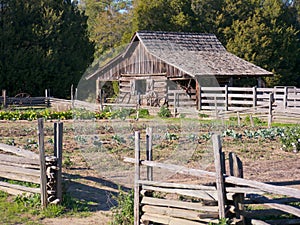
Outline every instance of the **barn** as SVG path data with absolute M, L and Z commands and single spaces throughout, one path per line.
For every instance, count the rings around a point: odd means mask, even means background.
M 198 107 L 198 103 L 199 87 L 225 86 L 224 85 L 232 86 L 234 79 L 238 79 L 242 77 L 251 77 L 257 79 L 257 86 L 261 86 L 263 82 L 261 78 L 267 76 L 273 76 L 271 73 L 228 52 L 214 34 L 175 32 L 151 31 L 140 31 L 135 33 L 126 49 L 92 74 L 85 78 L 96 80 L 96 90 L 99 102 L 103 102 L 103 92 L 102 87 L 105 82 L 114 81 L 118 81 L 119 85 L 119 94 L 117 102 L 121 104 L 129 104 L 138 102 L 142 105 L 155 106 L 175 102 L 176 96 L 181 96 L 180 100 L 186 106 Z

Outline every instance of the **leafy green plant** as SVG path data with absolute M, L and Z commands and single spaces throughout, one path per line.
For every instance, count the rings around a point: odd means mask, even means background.
M 139 118 L 148 118 L 150 116 L 149 111 L 148 109 L 140 109 L 138 110 L 139 116 Z
M 280 136 L 280 140 L 282 147 L 281 149 L 287 151 L 291 151 L 296 152 L 300 151 L 300 127 L 288 127 L 284 129 L 284 133 L 283 131 Z
M 209 115 L 201 113 L 198 114 L 199 118 L 208 118 L 209 116 Z
M 171 117 L 171 113 L 169 109 L 165 106 L 161 106 L 163 107 L 160 107 L 160 109 L 158 113 L 158 116 L 162 118 L 167 118 Z
M 167 132 L 167 134 L 166 132 L 164 136 L 166 140 L 178 140 L 179 138 L 176 134 Z
M 130 225 L 134 224 L 134 193 L 132 189 L 129 193 L 127 193 L 119 189 L 119 193 L 117 196 L 113 196 L 113 197 L 117 202 L 117 206 L 113 207 L 112 210 L 113 215 L 113 219 L 110 225 Z
M 113 136 L 112 135 L 112 139 L 116 141 L 117 141 L 117 143 L 121 144 L 122 143 L 126 143 L 126 140 L 122 137 L 116 134 Z
M 210 222 L 208 225 L 225 225 L 229 224 L 228 218 L 222 218 L 221 220 L 220 218 L 218 223 L 214 223 Z

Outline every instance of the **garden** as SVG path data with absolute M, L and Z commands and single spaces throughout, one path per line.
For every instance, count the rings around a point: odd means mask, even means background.
M 258 118 L 254 118 L 254 127 L 250 124 L 249 117 L 244 117 L 239 127 L 234 116 L 226 121 L 211 120 L 202 114 L 196 119 L 182 117 L 172 118 L 166 109 L 161 109 L 158 115 L 150 115 L 147 109 L 139 109 L 139 113 L 132 109 L 121 109 L 117 110 L 107 109 L 100 113 L 96 113 L 83 110 L 72 110 L 61 112 L 57 112 L 46 109 L 44 110 L 6 111 L 0 111 L 0 143 L 12 145 L 35 152 L 38 152 L 37 118 L 45 118 L 45 145 L 46 151 L 51 152 L 53 148 L 53 121 L 60 120 L 64 122 L 63 163 L 64 183 L 64 200 L 62 205 L 57 205 L 41 210 L 37 196 L 23 196 L 13 197 L 1 192 L 0 199 L 0 216 L 5 219 L 4 224 L 68 224 L 71 220 L 82 221 L 87 221 L 91 224 L 98 224 L 96 218 L 102 218 L 105 224 L 117 224 L 131 213 L 130 203 L 132 199 L 126 194 L 131 188 L 133 184 L 130 176 L 132 168 L 122 163 L 123 157 L 134 157 L 134 131 L 139 129 L 144 143 L 146 127 L 153 127 L 153 160 L 163 162 L 170 162 L 182 165 L 209 170 L 213 170 L 213 164 L 210 138 L 213 133 L 219 133 L 222 137 L 223 152 L 234 152 L 243 160 L 245 178 L 268 182 L 300 181 L 299 153 L 300 149 L 300 126 L 296 124 L 275 124 L 268 129 L 266 123 Z M 174 179 L 174 174 L 162 174 L 156 173 L 156 177 L 163 180 Z M 115 208 L 118 202 L 127 203 Z M 185 177 L 178 177 L 184 181 Z

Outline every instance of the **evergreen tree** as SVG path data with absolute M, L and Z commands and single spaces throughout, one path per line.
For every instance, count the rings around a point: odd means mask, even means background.
M 2 0 L 1 23 L 1 27 L 0 38 L 1 42 L 0 63 L 0 89 L 7 89 L 9 95 L 11 96 L 21 92 L 26 92 L 32 95 L 43 95 L 46 88 L 50 88 L 52 94 L 58 97 L 68 97 L 71 84 L 76 85 L 93 58 L 93 45 L 88 41 L 86 17 L 78 10 L 77 5 L 69 0 L 60 1 L 44 0 L 29 0 L 25 1 L 17 0 Z

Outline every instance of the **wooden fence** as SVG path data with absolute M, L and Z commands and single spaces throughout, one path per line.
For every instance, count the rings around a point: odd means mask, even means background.
M 270 100 L 270 94 L 273 93 L 274 111 L 279 110 L 296 109 L 300 110 L 300 89 L 295 87 L 285 87 L 263 88 L 251 87 L 253 88 L 235 87 L 230 87 L 226 86 L 224 87 L 200 87 L 199 106 L 198 106 L 200 110 L 215 110 L 215 109 L 227 111 L 241 110 L 247 108 L 263 108 L 264 106 L 268 107 L 268 103 Z
M 182 166 L 161 163 L 152 161 L 151 131 L 146 134 L 146 160 L 141 160 L 140 149 L 140 134 L 138 130 L 135 134 L 135 158 L 125 158 L 124 161 L 135 165 L 134 204 L 135 225 L 141 224 L 149 224 L 149 222 L 154 222 L 162 224 L 182 224 L 189 225 L 208 224 L 209 222 L 218 223 L 218 219 L 223 218 L 228 218 L 232 224 L 255 224 L 259 225 L 274 224 L 300 224 L 300 208 L 286 204 L 295 201 L 299 203 L 300 199 L 300 190 L 285 187 L 272 185 L 252 180 L 243 179 L 242 163 L 236 155 L 231 153 L 229 156 L 229 161 L 230 175 L 226 175 L 224 155 L 219 135 L 212 135 L 215 164 L 215 172 L 187 168 Z M 152 168 L 158 168 L 172 171 L 175 173 L 210 179 L 214 181 L 215 185 L 199 185 L 159 182 L 153 181 Z M 279 219 L 265 220 L 259 219 L 259 216 L 266 218 L 269 215 L 281 216 L 287 214 L 292 215 L 296 218 L 290 219 Z M 264 209 L 256 210 L 250 210 L 245 207 L 246 204 L 260 204 L 260 208 L 270 208 L 271 210 Z M 141 176 L 141 166 L 147 166 L 147 178 L 142 180 Z M 172 200 L 163 196 L 172 195 Z M 269 196 L 276 195 L 276 199 Z
M 39 154 L 13 146 L 2 144 L 0 142 L 0 190 L 1 190 L 13 195 L 20 195 L 24 194 L 37 193 L 41 194 L 41 202 L 43 207 L 45 207 L 50 203 L 56 203 L 61 202 L 62 198 L 61 175 L 62 153 L 62 133 L 63 123 L 54 123 L 54 156 L 45 156 L 44 141 L 44 130 L 43 119 L 38 119 L 38 132 Z M 18 184 L 12 184 L 8 180 L 27 182 L 40 185 L 40 188 L 33 188 Z
M 2 90 L 2 96 L 0 96 L 0 106 L 1 104 L 4 108 L 9 107 L 49 107 L 51 106 L 50 99 L 48 96 L 48 92 L 46 90 L 45 93 L 45 97 L 30 97 L 25 95 L 23 96 L 17 97 L 19 96 L 13 97 L 11 97 L 7 96 L 6 90 Z

